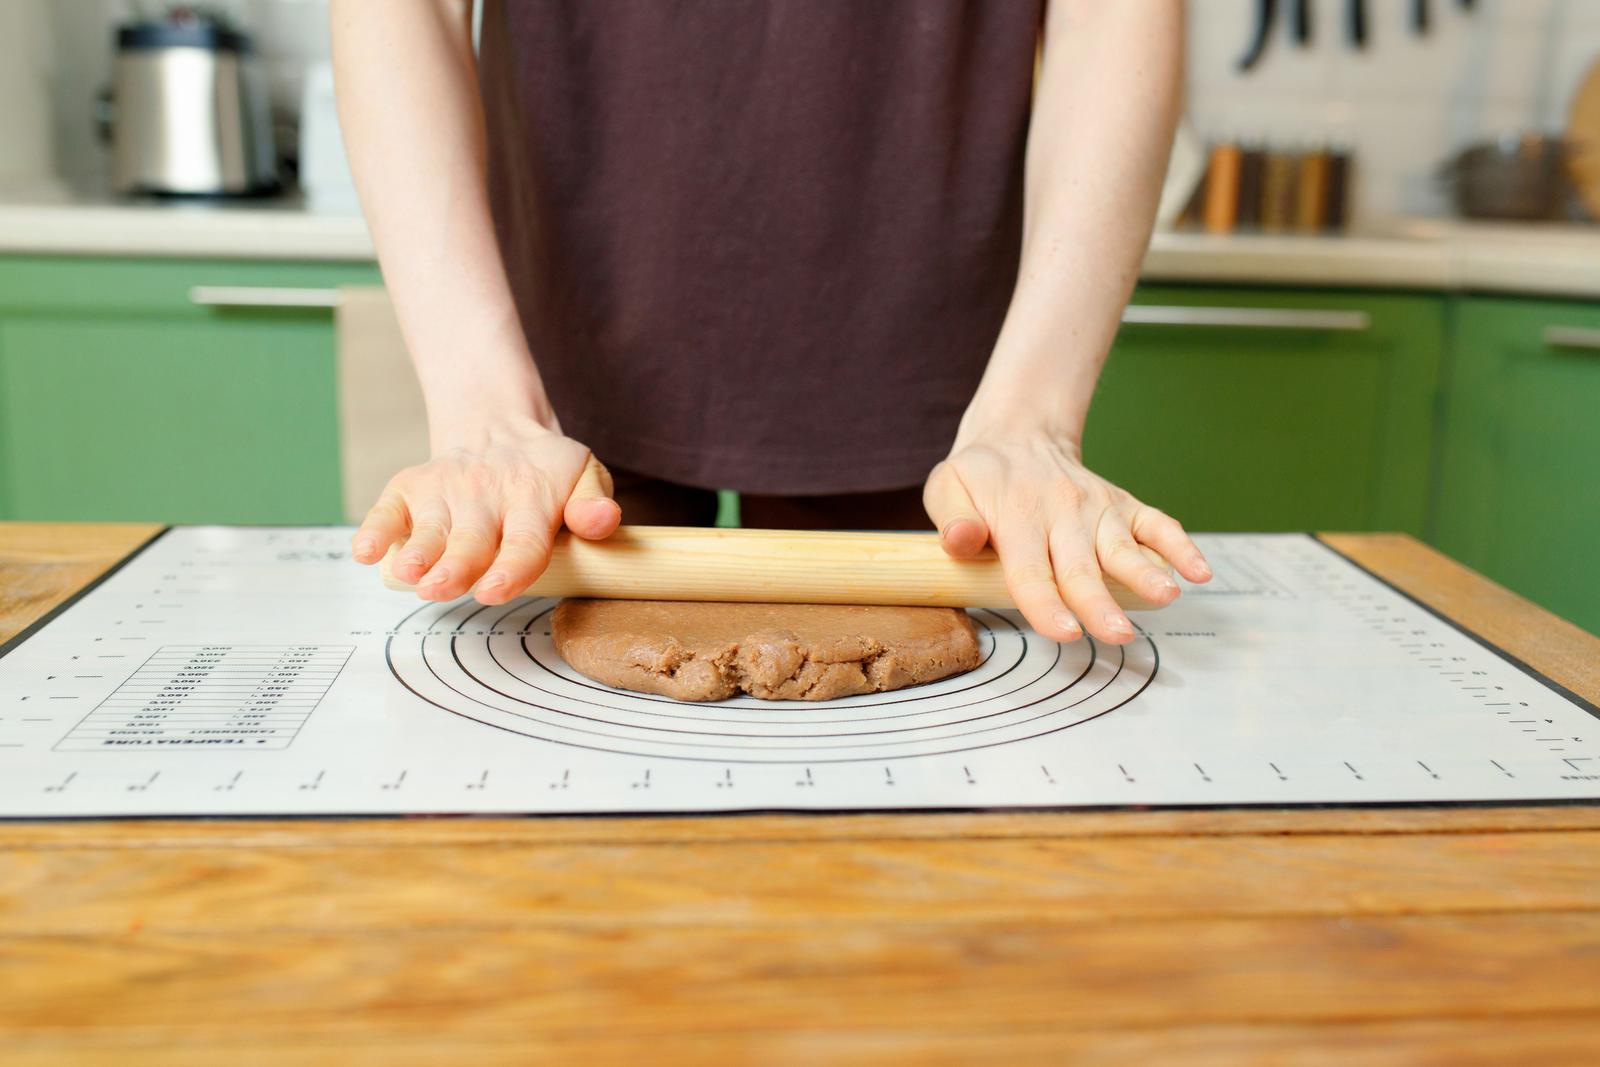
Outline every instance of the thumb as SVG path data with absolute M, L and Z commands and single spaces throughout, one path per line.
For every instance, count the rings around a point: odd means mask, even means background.
M 620 506 L 611 497 L 613 482 L 609 472 L 591 453 L 564 507 L 563 518 L 566 526 L 579 536 L 591 540 L 598 540 L 609 536 L 620 523 L 621 513 Z
M 989 540 L 989 531 L 986 523 L 975 507 L 966 488 L 949 462 L 942 462 L 933 469 L 924 487 L 923 500 L 926 511 L 940 533 L 941 543 L 946 553 L 956 558 L 969 558 L 978 554 Z

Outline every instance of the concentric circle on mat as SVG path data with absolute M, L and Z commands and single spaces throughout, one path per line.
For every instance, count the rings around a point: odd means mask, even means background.
M 983 658 L 972 672 L 909 689 L 823 701 L 768 701 L 745 697 L 705 705 L 609 688 L 572 671 L 554 650 L 548 630 L 554 599 L 522 600 L 492 608 L 464 599 L 419 607 L 390 631 L 386 652 L 391 671 L 412 693 L 452 714 L 530 738 L 630 756 L 727 762 L 814 763 L 896 759 L 976 750 L 1053 733 L 1103 715 L 1137 696 L 1155 676 L 1159 657 L 1148 636 L 1124 647 L 1098 645 L 1090 638 L 1064 646 L 1037 636 L 1011 611 L 972 610 Z

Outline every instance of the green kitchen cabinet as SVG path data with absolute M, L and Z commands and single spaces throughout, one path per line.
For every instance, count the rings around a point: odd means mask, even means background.
M 1094 469 L 1197 530 L 1398 530 L 1422 534 L 1425 524 L 1435 399 L 1444 340 L 1445 299 L 1433 295 L 1220 287 L 1142 286 L 1113 348 L 1092 405 L 1085 437 L 1086 462 Z
M 371 265 L 11 256 L 0 258 L 0 517 L 45 520 L 146 520 L 175 522 L 312 523 L 341 521 L 341 509 L 333 320 L 330 308 L 250 307 L 249 302 L 283 289 L 320 290 L 378 280 Z M 190 297 L 194 287 L 228 287 L 219 304 L 200 304 Z
M 1600 442 L 1600 305 L 1570 301 L 1470 296 L 1456 301 L 1450 368 L 1446 377 L 1439 431 L 1440 463 L 1433 508 L 1432 539 L 1443 551 L 1592 632 L 1600 633 Z

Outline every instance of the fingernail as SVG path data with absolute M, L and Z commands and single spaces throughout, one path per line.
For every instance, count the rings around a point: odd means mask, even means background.
M 1134 630 L 1131 621 L 1121 614 L 1107 612 L 1104 617 L 1107 628 L 1113 632 L 1120 634 L 1133 634 Z
M 1148 584 L 1160 595 L 1179 591 L 1179 587 L 1175 580 L 1164 574 L 1158 574 L 1154 576 Z
M 1074 637 L 1081 635 L 1081 628 L 1075 617 L 1068 612 L 1062 611 L 1054 614 L 1052 620 L 1059 628 Z
M 444 570 L 435 570 L 433 573 L 422 579 L 419 585 L 423 587 L 430 587 L 442 584 L 448 579 L 449 575 L 448 571 Z
M 504 574 L 497 572 L 491 572 L 482 579 L 479 584 L 480 591 L 491 591 L 498 590 L 506 584 L 506 578 Z
M 364 538 L 357 541 L 355 545 L 356 554 L 365 555 L 372 553 L 376 548 L 376 542 L 370 539 Z
M 1208 563 L 1204 558 L 1199 558 L 1196 562 L 1195 566 L 1198 573 L 1207 578 L 1211 577 L 1213 573 L 1211 568 Z

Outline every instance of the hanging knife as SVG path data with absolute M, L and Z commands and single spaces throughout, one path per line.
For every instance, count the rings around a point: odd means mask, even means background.
M 1368 33 L 1367 5 L 1365 0 L 1349 0 L 1347 11 L 1348 21 L 1347 25 L 1349 41 L 1357 49 L 1364 49 L 1367 43 Z
M 1291 0 L 1290 17 L 1292 37 L 1298 46 L 1303 48 L 1311 45 L 1313 34 L 1312 25 L 1311 0 Z
M 1429 0 L 1412 0 L 1412 27 L 1415 34 L 1420 37 L 1428 34 L 1431 21 Z
M 1257 0 L 1257 15 L 1254 36 L 1247 51 L 1236 64 L 1239 71 L 1248 71 L 1260 60 L 1266 49 L 1276 20 L 1277 6 L 1276 0 Z

